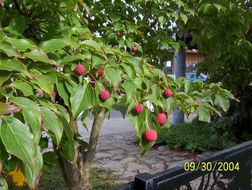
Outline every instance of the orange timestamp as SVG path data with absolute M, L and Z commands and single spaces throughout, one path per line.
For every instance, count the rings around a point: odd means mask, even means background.
M 184 165 L 184 170 L 187 171 L 197 171 L 199 170 L 209 172 L 216 170 L 220 172 L 225 171 L 238 171 L 240 170 L 240 166 L 239 162 L 214 162 L 216 163 L 208 162 L 185 162 Z

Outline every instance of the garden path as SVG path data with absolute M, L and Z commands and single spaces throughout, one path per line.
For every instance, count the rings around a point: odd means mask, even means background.
M 154 147 L 143 156 L 141 156 L 140 151 L 140 147 L 135 141 L 135 133 L 132 124 L 128 121 L 127 116 L 124 120 L 119 112 L 113 111 L 111 115 L 110 119 L 105 119 L 103 127 L 99 138 L 96 155 L 95 162 L 92 167 L 94 168 L 111 171 L 113 172 L 113 174 L 119 177 L 120 182 L 125 183 L 125 182 L 133 180 L 135 175 L 146 172 L 149 173 L 155 173 L 174 167 L 178 165 L 183 165 L 186 160 L 193 160 L 193 155 L 189 153 L 181 151 L 175 150 L 171 150 L 165 146 Z M 81 133 L 84 138 L 88 139 L 90 133 L 91 125 L 91 118 L 88 125 L 88 132 L 85 128 L 80 128 Z M 194 116 L 191 116 L 185 120 L 190 122 Z M 174 116 L 170 115 L 171 122 Z M 205 155 L 200 155 L 201 158 Z

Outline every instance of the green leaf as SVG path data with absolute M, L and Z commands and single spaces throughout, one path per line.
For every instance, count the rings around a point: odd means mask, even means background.
M 122 85 L 122 86 L 124 89 L 126 93 L 127 98 L 126 103 L 127 103 L 132 100 L 133 96 L 136 91 L 136 86 L 132 80 L 129 80 L 125 81 Z
M 75 158 L 75 150 L 74 141 L 62 140 L 61 144 L 60 145 L 61 149 L 60 147 L 60 154 L 65 160 L 69 160 L 73 161 Z
M 131 66 L 125 64 L 121 64 L 122 68 L 123 66 L 124 72 L 126 72 L 128 78 L 132 78 L 134 76 L 134 72 L 132 68 L 131 67 Z
M 36 49 L 38 48 L 32 50 L 32 51 L 25 53 L 24 52 L 24 56 L 31 59 L 36 62 L 42 62 L 52 64 L 54 64 L 52 60 L 50 60 L 46 54 L 40 49 Z
M 3 84 L 3 83 L 9 79 L 11 75 L 11 73 L 6 71 L 0 71 L 0 88 Z
M 206 122 L 210 122 L 211 117 L 208 109 L 205 108 L 201 106 L 200 106 L 196 109 L 196 113 L 198 114 L 200 122 L 201 121 Z
M 64 65 L 68 63 L 71 63 L 75 61 L 85 60 L 89 58 L 88 55 L 82 54 L 78 54 L 74 55 L 69 55 L 65 56 L 62 60 L 59 61 L 59 64 Z
M 221 95 L 217 94 L 215 96 L 215 100 L 214 101 L 215 105 L 217 105 L 221 107 L 225 112 L 229 109 L 230 104 L 228 99 L 225 97 Z
M 0 102 L 0 115 L 4 115 L 13 113 L 21 111 L 20 110 L 18 107 L 11 105 L 7 103 L 4 103 Z
M 41 48 L 45 53 L 54 52 L 63 48 L 69 45 L 69 42 L 64 39 L 53 39 L 46 41 L 42 43 Z
M 86 110 L 92 107 L 94 100 L 94 93 L 92 87 L 86 82 L 84 82 L 83 86 L 81 85 L 77 86 L 72 93 L 70 98 L 71 108 L 73 115 L 74 118 L 77 118 L 81 112 Z
M 37 145 L 39 143 L 40 135 L 41 135 L 40 126 L 41 121 L 42 117 L 41 111 L 37 104 L 30 100 L 26 98 L 22 97 L 12 97 L 10 100 L 15 104 L 19 106 L 22 110 L 22 113 L 26 122 L 27 122 L 30 127 L 31 131 L 34 136 L 34 141 Z
M 41 89 L 45 92 L 50 95 L 53 95 L 54 91 L 54 89 L 53 85 L 46 75 L 45 75 L 38 73 L 33 72 L 32 74 L 35 79 L 36 80 L 31 80 L 32 83 L 37 84 L 40 88 Z
M 72 141 L 74 136 L 74 133 L 69 125 L 69 122 L 66 118 L 65 116 L 64 118 L 64 114 L 57 112 L 57 114 L 61 123 L 62 123 L 64 130 L 65 133 L 69 141 Z
M 10 21 L 10 23 L 9 27 L 17 31 L 21 34 L 25 31 L 24 30 L 28 28 L 27 21 L 26 23 L 26 18 L 24 16 L 18 15 L 20 16 L 17 16 Z
M 39 151 L 36 157 L 36 161 L 35 166 L 31 166 L 27 163 L 24 163 L 20 165 L 22 172 L 23 173 L 26 180 L 30 188 L 34 188 L 37 184 L 37 179 L 40 177 L 42 168 L 43 166 L 43 160 L 42 155 Z
M 185 82 L 185 84 L 184 89 L 186 94 L 187 94 L 191 91 L 192 87 L 191 82 L 188 80 L 183 81 Z
M 185 24 L 187 23 L 188 19 L 188 18 L 185 14 L 181 12 L 180 15 L 181 18 Z
M 125 119 L 125 117 L 127 113 L 127 107 L 126 100 L 126 96 L 124 96 L 118 101 L 120 102 L 118 102 L 114 105 L 114 109 L 118 111 L 120 111 L 120 113 L 121 113 L 123 118 Z
M 105 78 L 115 86 L 118 85 L 121 80 L 120 71 L 116 71 L 116 70 L 110 67 L 106 67 L 105 66 L 104 71 Z
M 137 88 L 138 89 L 142 90 L 140 89 L 142 89 L 142 85 L 143 81 L 141 78 L 134 78 L 133 81 Z
M 3 190 L 8 190 L 8 185 L 4 178 L 0 178 L 0 189 Z
M 81 122 L 83 126 L 87 129 L 88 129 L 89 114 L 89 110 L 87 110 L 83 112 L 81 116 Z
M 158 78 L 160 78 L 165 77 L 165 73 L 161 70 L 159 69 L 154 69 L 152 70 Z
M 22 51 L 22 52 L 27 50 L 28 49 L 33 49 L 31 48 L 35 47 L 35 45 L 31 40 L 23 39 L 7 38 L 6 37 L 6 41 L 12 44 L 12 46 L 16 48 L 20 51 Z
M 139 139 L 141 139 L 141 136 L 144 132 L 146 127 L 144 126 L 146 125 L 145 118 L 146 114 L 146 110 L 139 115 L 138 116 L 134 115 L 133 111 L 130 112 L 128 116 L 129 121 L 131 121 L 135 130 L 136 130 L 136 134 Z
M 13 59 L 9 59 L 5 60 L 4 59 L 0 59 L 0 70 L 8 71 L 12 72 L 16 71 L 19 72 L 24 73 L 29 76 L 29 74 L 27 70 L 25 65 L 21 62 L 17 60 Z
M 43 124 L 43 128 L 47 131 L 48 131 L 52 132 L 55 137 L 56 141 L 56 144 L 58 144 L 60 143 L 63 132 L 63 126 L 56 114 L 49 109 L 45 107 L 42 107 L 40 108 L 44 116 L 43 119 L 44 120 Z
M 55 152 L 49 151 L 51 152 L 47 152 L 43 154 L 43 159 L 44 163 L 48 164 L 49 165 L 56 166 L 54 165 L 58 164 L 57 156 Z
M 25 126 L 22 122 L 13 117 L 3 117 L 2 120 L 2 125 L 0 129 L 1 138 L 4 145 L 8 153 L 13 155 L 17 157 L 23 161 L 25 163 L 30 166 L 32 170 L 35 170 L 38 165 L 39 160 L 37 160 L 38 152 L 37 146 L 34 143 L 33 135 L 30 133 L 29 128 Z
M 101 65 L 104 65 L 106 62 L 104 59 L 97 56 L 92 56 L 92 68 L 95 68 Z
M 101 47 L 102 47 L 100 44 L 95 41 L 91 40 L 87 40 L 80 42 L 80 45 L 85 45 L 94 49 L 97 51 L 101 51 Z
M 18 52 L 12 47 L 12 45 L 6 42 L 1 42 L 0 45 L 0 52 L 2 52 L 6 54 L 7 56 L 12 57 L 18 57 L 20 56 Z
M 60 96 L 64 101 L 65 105 L 69 106 L 69 100 L 70 94 L 67 89 L 63 81 L 62 80 L 58 80 L 56 86 L 58 92 Z
M 23 81 L 17 80 L 13 82 L 13 87 L 21 91 L 22 91 L 22 92 L 25 96 L 29 96 L 33 95 L 33 90 L 32 86 L 28 83 Z

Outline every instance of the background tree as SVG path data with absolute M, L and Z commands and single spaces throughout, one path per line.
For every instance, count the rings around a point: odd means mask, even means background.
M 216 119 L 212 124 L 217 128 L 220 133 L 228 135 L 234 135 L 239 139 L 245 138 L 243 137 L 252 132 L 252 121 L 251 96 L 252 91 L 251 87 L 252 77 L 252 63 L 252 38 L 251 34 L 252 28 L 252 18 L 251 3 L 248 1 L 216 1 L 210 2 L 206 1 L 194 2 L 191 6 L 195 8 L 195 16 L 188 19 L 189 20 L 184 30 L 186 31 L 190 30 L 193 37 L 193 43 L 197 44 L 199 51 L 205 54 L 205 59 L 202 63 L 198 65 L 199 72 L 208 73 L 210 82 L 220 82 L 223 86 L 231 91 L 240 101 L 233 104 L 226 117 Z
M 194 10 L 188 6 L 187 2 L 178 0 L 174 1 L 146 1 L 144 0 L 132 1 L 114 0 L 116 1 L 106 0 L 99 0 L 97 1 L 86 1 L 92 11 L 84 16 L 88 21 L 88 25 L 91 31 L 97 33 L 104 39 L 106 43 L 119 47 L 135 54 L 145 56 L 149 58 L 149 61 L 157 67 L 162 69 L 164 62 L 171 58 L 167 52 L 168 49 L 176 49 L 181 45 L 175 41 L 174 35 L 178 30 L 174 23 L 179 23 L 183 24 L 187 23 L 188 17 L 190 15 L 194 15 Z M 134 47 L 138 48 L 136 52 L 131 49 Z M 178 9 L 180 9 L 180 13 L 178 13 Z
M 1 1 L 0 60 L 0 115 L 1 119 L 0 134 L 0 175 L 5 176 L 16 168 L 21 169 L 31 189 L 37 189 L 42 170 L 43 164 L 49 164 L 57 158 L 64 177 L 70 189 L 89 189 L 89 170 L 94 159 L 97 142 L 103 121 L 113 108 L 119 110 L 123 116 L 127 113 L 136 130 L 136 135 L 140 140 L 141 154 L 145 153 L 154 144 L 157 137 L 157 133 L 162 126 L 169 126 L 169 122 L 166 118 L 168 114 L 172 112 L 176 106 L 182 109 L 187 115 L 194 111 L 199 115 L 199 120 L 209 122 L 212 115 L 221 115 L 220 110 L 227 111 L 229 104 L 228 99 L 234 98 L 229 91 L 223 89 L 217 84 L 210 84 L 199 82 L 191 83 L 182 78 L 175 81 L 168 77 L 160 70 L 148 63 L 148 59 L 130 54 L 118 48 L 104 43 L 104 39 L 92 34 L 86 24 L 87 20 L 80 15 L 88 14 L 88 7 L 81 1 L 44 1 L 42 5 L 39 1 L 25 1 L 12 0 L 8 1 Z M 93 113 L 94 119 L 89 142 L 84 141 L 79 133 L 77 121 L 80 117 L 85 128 L 89 113 Z M 42 151 L 48 147 L 48 139 L 52 139 L 53 151 L 46 152 Z M 147 100 L 154 105 L 154 112 L 148 110 L 146 104 Z M 2 177 L 0 183 L 2 187 L 7 185 Z

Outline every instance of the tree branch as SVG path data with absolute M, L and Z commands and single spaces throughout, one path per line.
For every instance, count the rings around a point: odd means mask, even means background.
M 13 0 L 14 3 L 20 15 L 22 15 L 22 12 L 18 3 L 17 0 Z
M 96 115 L 93 122 L 92 129 L 90 137 L 88 149 L 85 156 L 85 163 L 86 167 L 90 167 L 95 157 L 95 153 L 98 140 L 98 139 L 103 122 L 106 117 L 108 117 L 109 112 L 106 112 L 105 108 L 102 108 L 100 112 Z

